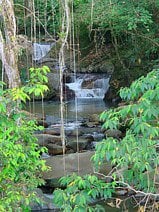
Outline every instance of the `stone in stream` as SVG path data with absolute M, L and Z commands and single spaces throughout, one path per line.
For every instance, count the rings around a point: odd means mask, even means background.
M 52 135 L 60 136 L 60 128 L 47 128 L 43 130 L 43 134 L 47 134 Z
M 86 151 L 88 152 L 76 153 L 65 155 L 59 155 L 50 157 L 45 159 L 46 163 L 46 165 L 50 167 L 51 168 L 50 171 L 46 172 L 43 173 L 43 178 L 47 181 L 48 185 L 48 186 L 57 187 L 57 183 L 59 178 L 63 176 L 65 175 L 63 174 L 69 175 L 75 173 L 76 173 L 82 176 L 83 175 L 90 174 L 94 173 L 93 165 L 91 161 L 91 157 L 94 155 L 94 151 Z M 111 170 L 112 169 L 110 164 L 106 163 L 104 163 L 99 172 L 103 173 L 104 174 L 108 174 Z M 65 164 L 65 174 L 64 171 L 64 162 Z
M 58 155 L 63 154 L 63 150 L 62 146 L 57 145 L 57 144 L 50 143 L 46 145 L 47 149 L 48 149 L 48 153 L 51 155 Z
M 92 122 L 100 123 L 99 114 L 93 114 L 89 116 L 89 121 Z
M 77 141 L 77 139 L 76 137 L 72 138 L 69 138 L 68 142 L 67 143 L 66 147 L 74 150 L 74 152 L 77 152 L 79 148 L 79 151 L 87 150 L 88 149 L 91 142 L 89 141 L 90 140 L 83 137 L 79 137 Z M 78 146 L 77 148 L 77 143 L 78 141 Z
M 93 122 L 87 121 L 83 123 L 82 124 L 83 127 L 94 128 L 98 126 L 99 124 L 99 122 Z
M 35 191 L 35 192 L 37 196 L 40 200 L 40 202 L 33 202 L 30 204 L 31 210 L 32 211 L 44 211 L 46 210 L 57 211 L 57 207 L 54 205 L 53 204 L 53 195 L 52 198 L 49 198 L 46 194 L 45 196 L 41 189 L 37 188 Z
M 35 134 L 35 136 L 38 140 L 37 143 L 41 146 L 47 146 L 47 144 L 52 143 L 56 144 L 61 145 L 61 138 L 62 137 L 53 135 L 45 134 Z

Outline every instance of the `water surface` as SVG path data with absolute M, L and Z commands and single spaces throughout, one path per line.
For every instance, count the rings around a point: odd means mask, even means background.
M 80 121 L 86 119 L 88 119 L 90 115 L 95 114 L 99 114 L 105 110 L 108 110 L 106 109 L 110 108 L 110 104 L 106 102 L 105 102 L 101 99 L 79 99 L 77 98 L 76 100 L 72 100 L 64 103 L 64 117 L 65 121 L 69 122 L 73 122 L 78 120 Z M 48 122 L 54 123 L 58 123 L 60 120 L 60 102 L 58 101 L 54 101 L 44 102 L 43 106 L 42 107 L 42 102 L 38 101 L 37 102 L 31 103 L 30 102 L 30 107 L 28 104 L 27 106 L 27 110 L 29 110 L 32 112 L 38 113 L 39 114 L 43 114 L 43 110 Z

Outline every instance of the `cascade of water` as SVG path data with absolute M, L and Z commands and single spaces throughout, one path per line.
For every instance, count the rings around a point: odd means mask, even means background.
M 105 94 L 108 90 L 109 86 L 109 83 L 110 77 L 104 75 L 102 76 L 95 75 L 89 74 L 82 74 L 78 76 L 75 81 L 70 83 L 66 83 L 66 84 L 69 88 L 69 89 L 74 91 L 77 98 L 94 98 L 103 99 L 105 95 Z
M 50 50 L 53 45 L 54 44 L 44 44 L 34 43 L 33 46 L 33 60 L 38 62 L 40 60 L 45 56 L 47 55 L 47 54 Z

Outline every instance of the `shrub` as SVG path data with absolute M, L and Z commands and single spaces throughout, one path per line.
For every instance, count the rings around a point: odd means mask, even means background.
M 7 90 L 0 89 L 0 147 L 0 211 L 18 211 L 26 210 L 32 200 L 37 200 L 35 193 L 35 188 L 40 185 L 44 183 L 41 177 L 41 172 L 47 170 L 47 168 L 44 161 L 40 159 L 40 154 L 45 151 L 45 148 L 39 148 L 36 142 L 37 141 L 33 134 L 37 130 L 42 128 L 37 126 L 35 120 L 30 120 L 21 109 L 21 101 L 25 102 L 29 98 L 29 94 L 33 94 L 37 95 L 42 94 L 48 87 L 43 83 L 47 81 L 46 75 L 49 70 L 47 67 L 36 69 L 30 69 L 31 78 L 28 85 L 18 88 Z
M 116 166 L 116 170 L 125 169 L 120 177 L 120 180 L 129 183 L 139 189 L 143 189 L 147 191 L 155 191 L 155 182 L 154 180 L 157 173 L 157 169 L 159 162 L 159 154 L 157 150 L 159 139 L 159 108 L 158 110 L 159 102 L 159 70 L 155 70 L 151 72 L 145 77 L 142 77 L 137 80 L 133 82 L 130 88 L 124 88 L 120 90 L 120 95 L 122 99 L 126 101 L 126 106 L 120 107 L 103 112 L 100 117 L 103 122 L 104 120 L 103 129 L 116 129 L 124 126 L 126 129 L 124 137 L 120 141 L 111 137 L 103 140 L 102 142 L 98 144 L 96 148 L 96 152 L 93 158 L 97 168 L 105 160 L 110 161 L 113 166 Z

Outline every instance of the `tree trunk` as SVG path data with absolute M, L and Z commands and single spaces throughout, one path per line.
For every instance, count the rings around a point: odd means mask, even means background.
M 4 25 L 4 32 L 0 31 L 0 57 L 2 61 L 2 64 L 5 69 L 5 72 L 7 76 L 8 80 L 8 84 L 9 88 L 13 88 L 21 86 L 20 85 L 20 77 L 18 69 L 18 53 L 16 35 L 16 24 L 13 5 L 13 0 L 0 0 L 0 9 L 2 14 Z M 5 37 L 3 39 L 3 33 Z

